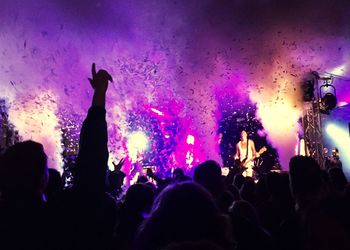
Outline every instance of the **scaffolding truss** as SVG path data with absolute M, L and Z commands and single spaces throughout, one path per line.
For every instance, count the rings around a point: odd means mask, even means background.
M 322 169 L 324 169 L 324 165 L 325 161 L 324 156 L 324 149 L 322 131 L 322 115 L 320 112 L 320 101 L 317 97 L 317 99 L 309 102 L 304 102 L 303 119 L 304 140 L 305 142 L 305 151 L 306 155 L 312 157 L 318 162 Z

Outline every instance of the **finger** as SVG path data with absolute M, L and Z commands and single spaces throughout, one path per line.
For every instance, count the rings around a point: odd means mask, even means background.
M 108 75 L 108 81 L 109 79 L 112 83 L 113 81 L 113 79 L 111 75 L 109 73 Z
M 92 76 L 94 77 L 96 74 L 96 66 L 94 62 L 92 65 Z

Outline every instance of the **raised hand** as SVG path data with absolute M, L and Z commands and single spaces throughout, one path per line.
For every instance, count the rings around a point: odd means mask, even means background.
M 108 82 L 113 80 L 110 74 L 105 70 L 101 69 L 96 73 L 96 66 L 94 62 L 92 65 L 92 78 L 88 78 L 92 87 L 94 90 L 94 94 L 92 104 L 94 106 L 103 107 L 104 109 L 106 100 L 106 97 L 105 99 L 106 92 L 108 88 Z
M 120 171 L 125 162 L 125 158 L 123 158 L 118 162 L 120 163 L 116 164 L 113 162 L 112 163 L 114 167 L 114 171 Z
M 112 82 L 113 80 L 111 76 L 106 70 L 102 69 L 100 69 L 96 74 L 96 66 L 94 62 L 92 65 L 92 78 L 88 78 L 93 89 L 96 91 L 106 92 L 108 88 L 108 81 L 110 81 Z
M 152 178 L 153 176 L 154 178 L 154 174 L 151 168 L 147 168 L 146 173 L 147 176 Z

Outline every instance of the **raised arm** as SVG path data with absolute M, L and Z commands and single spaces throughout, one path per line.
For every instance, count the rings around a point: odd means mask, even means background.
M 96 67 L 94 63 L 92 66 L 92 76 L 89 80 L 94 91 L 92 102 L 92 105 L 89 110 L 86 118 L 84 121 L 81 129 L 79 145 L 79 151 L 76 168 L 76 183 L 78 186 L 89 187 L 96 189 L 104 188 L 107 168 L 108 156 L 107 142 L 108 143 L 107 131 L 105 103 L 106 99 L 106 92 L 108 88 L 108 81 L 112 81 L 112 78 L 108 72 L 104 70 L 99 70 L 96 74 Z

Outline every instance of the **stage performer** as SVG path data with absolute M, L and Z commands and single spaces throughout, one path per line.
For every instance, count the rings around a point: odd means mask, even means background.
M 239 160 L 240 163 L 240 167 L 242 167 L 244 171 L 242 172 L 243 176 L 248 177 L 253 177 L 253 175 L 254 159 L 260 156 L 258 152 L 256 152 L 255 146 L 254 142 L 250 139 L 248 139 L 248 135 L 246 131 L 243 130 L 241 133 L 241 139 L 236 145 L 236 147 L 235 160 Z

